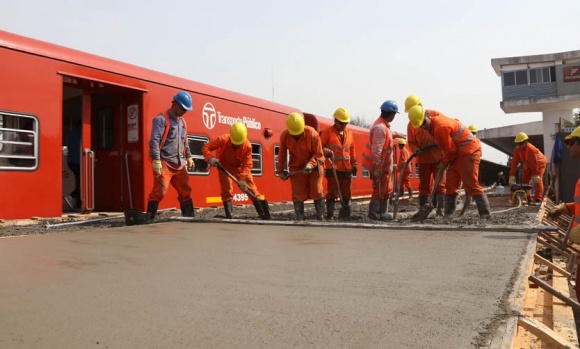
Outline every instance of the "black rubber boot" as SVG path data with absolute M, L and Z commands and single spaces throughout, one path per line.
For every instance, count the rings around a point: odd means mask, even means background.
M 413 198 L 413 189 L 411 188 L 407 190 L 409 191 L 408 192 L 409 200 L 412 200 Z
M 300 221 L 304 220 L 304 202 L 293 202 L 295 212 L 296 216 L 296 220 Z
M 152 223 L 154 220 L 156 213 L 158 209 L 159 202 L 157 201 L 149 201 L 147 207 L 147 214 L 149 215 L 148 219 L 148 223 Z
M 195 212 L 193 203 L 192 199 L 190 199 L 182 203 L 181 204 L 181 212 L 183 217 L 195 217 Z
M 326 218 L 327 220 L 331 220 L 333 218 L 335 207 L 335 200 L 333 199 L 327 199 L 326 202 Z
M 477 196 L 473 197 L 474 200 L 477 206 L 480 218 L 485 219 L 489 219 L 491 218 L 490 205 L 486 194 L 484 194 Z
M 341 208 L 339 210 L 339 218 L 347 218 L 351 216 L 351 201 L 350 199 L 346 199 L 344 200 L 344 204 L 345 205 L 341 204 Z
M 445 203 L 445 195 L 443 194 L 440 194 L 436 195 L 437 204 L 436 209 L 436 216 L 438 217 L 442 217 Z
M 320 221 L 324 219 L 324 200 L 322 199 L 317 199 L 319 200 L 314 200 L 315 211 L 316 215 L 316 219 Z
M 257 199 L 253 201 L 253 204 L 260 219 L 264 219 L 264 210 L 263 210 L 261 201 L 258 199 Z
M 419 195 L 419 206 L 421 207 L 427 203 L 428 201 L 428 196 L 423 195 Z
M 368 217 L 373 220 L 381 220 L 381 216 L 379 212 L 381 201 L 379 200 L 371 200 L 369 204 L 369 208 Z
M 227 219 L 231 219 L 232 217 L 233 207 L 232 202 L 231 200 L 223 203 L 225 214 L 225 218 Z
M 445 219 L 450 217 L 455 213 L 457 201 L 457 195 L 445 195 L 445 200 L 444 215 Z
M 391 214 L 389 213 L 388 212 L 389 204 L 389 200 L 385 200 L 387 199 L 380 201 L 379 213 L 380 213 L 381 220 L 392 220 L 393 218 Z
M 262 218 L 262 220 L 270 220 L 271 218 L 270 210 L 269 209 L 269 205 L 267 201 L 265 200 L 260 200 L 261 206 L 264 214 Z

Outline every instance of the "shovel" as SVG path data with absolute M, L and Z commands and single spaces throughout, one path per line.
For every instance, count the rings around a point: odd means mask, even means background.
M 337 174 L 334 164 L 334 156 L 331 156 L 329 159 L 335 183 L 336 184 L 339 197 L 342 206 L 341 210 L 346 208 L 348 206 L 343 199 L 342 193 L 341 192 L 340 185 Z
M 434 208 L 433 204 L 433 200 L 435 193 L 437 187 L 441 181 L 443 177 L 443 173 L 444 173 L 447 167 L 440 167 L 438 171 L 430 194 L 427 203 L 422 206 L 417 213 L 412 216 L 411 221 L 422 221 L 427 218 Z
M 470 203 L 471 200 L 469 196 L 466 193 L 462 209 L 461 210 L 459 216 L 462 216 L 465 212 L 467 207 Z
M 426 150 L 436 147 L 436 144 L 430 144 L 418 149 L 421 151 L 417 153 L 414 152 L 404 164 L 402 168 L 398 178 L 396 187 L 395 200 L 393 210 L 393 220 L 395 220 L 397 216 L 399 199 L 400 188 L 403 176 L 406 169 L 414 157 L 418 155 Z

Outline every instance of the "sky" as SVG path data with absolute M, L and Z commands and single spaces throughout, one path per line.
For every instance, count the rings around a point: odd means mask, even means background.
M 159 1 L 111 0 L 90 1 L 74 0 L 1 0 L 0 29 L 189 79 L 297 108 L 304 112 L 330 117 L 338 107 L 345 107 L 352 116 L 372 121 L 378 117 L 380 105 L 386 100 L 396 100 L 401 111 L 392 123 L 392 130 L 406 133 L 407 115 L 403 113 L 405 97 L 412 94 L 420 96 L 426 108 L 438 110 L 469 125 L 473 124 L 482 129 L 541 120 L 541 113 L 505 114 L 501 109 L 501 80 L 491 67 L 491 59 L 579 50 L 578 23 L 573 17 L 580 12 L 580 0 L 451 1 L 333 0 L 296 0 L 292 1 L 170 0 Z M 508 156 L 484 145 L 482 158 L 505 164 Z

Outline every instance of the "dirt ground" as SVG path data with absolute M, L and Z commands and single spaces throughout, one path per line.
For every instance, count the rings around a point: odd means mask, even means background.
M 509 203 L 509 195 L 498 196 L 488 193 L 492 214 L 492 218 L 488 220 L 480 220 L 475 203 L 470 203 L 463 216 L 458 216 L 463 203 L 458 204 L 458 209 L 453 218 L 449 219 L 434 217 L 434 211 L 424 222 L 411 222 L 411 216 L 420 208 L 416 197 L 410 201 L 404 198 L 399 201 L 399 209 L 396 221 L 377 222 L 368 218 L 368 199 L 364 199 L 353 201 L 351 209 L 351 218 L 337 219 L 339 203 L 336 204 L 335 217 L 332 221 L 324 221 L 330 224 L 337 222 L 350 223 L 380 224 L 390 226 L 398 226 L 423 224 L 427 225 L 472 226 L 482 227 L 487 225 L 494 226 L 506 225 L 511 226 L 534 226 L 539 206 L 525 206 L 518 207 Z M 72 231 L 125 226 L 124 216 L 104 217 L 96 215 L 91 217 L 72 217 L 64 216 L 58 219 L 46 219 L 35 221 L 16 222 L 10 221 L 0 224 L 0 236 L 12 236 L 53 233 L 61 231 Z M 270 210 L 273 220 L 282 221 L 292 221 L 295 217 L 292 202 L 270 204 Z M 196 210 L 196 219 L 225 219 L 223 207 L 214 208 L 204 208 Z M 253 206 L 234 206 L 233 216 L 238 219 L 259 220 Z M 180 212 L 176 210 L 166 210 L 158 213 L 156 219 L 157 223 L 170 221 L 172 217 L 180 216 Z M 305 211 L 306 220 L 315 220 L 315 212 L 312 202 L 306 202 Z M 393 207 L 391 205 L 388 212 L 392 212 Z M 72 224 L 76 222 L 81 224 Z

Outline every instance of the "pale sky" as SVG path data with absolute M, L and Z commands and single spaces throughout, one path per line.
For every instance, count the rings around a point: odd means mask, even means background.
M 491 58 L 554 53 L 580 49 L 578 15 L 580 8 L 579 0 L 438 1 L 302 0 L 287 1 L 263 0 L 160 1 L 110 0 L 89 1 L 75 0 L 0 0 L 0 29 L 22 35 L 114 59 L 298 108 L 304 112 L 330 117 L 337 107 L 345 107 L 351 115 L 373 120 L 379 115 L 379 106 L 387 99 L 395 100 L 403 112 L 405 98 L 411 94 L 420 95 L 424 105 L 482 129 L 541 120 L 541 113 L 506 114 L 500 109 L 501 81 L 491 67 Z M 505 164 L 507 157 L 485 145 L 482 158 Z M 393 120 L 392 129 L 406 134 L 407 114 L 402 112 Z

